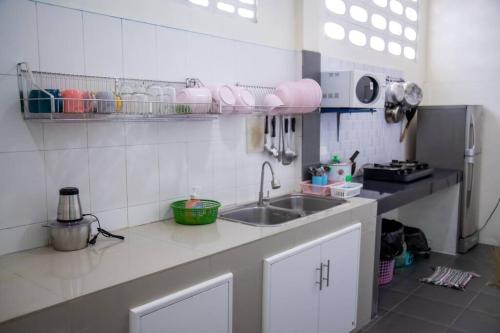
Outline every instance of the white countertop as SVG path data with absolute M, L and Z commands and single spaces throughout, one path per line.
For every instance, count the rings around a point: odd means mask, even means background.
M 82 250 L 70 252 L 58 252 L 49 247 L 44 247 L 3 256 L 0 256 L 0 323 L 8 320 L 94 292 L 183 264 L 278 233 L 342 213 L 373 202 L 373 200 L 360 198 L 352 198 L 345 204 L 277 226 L 269 227 L 256 227 L 219 219 L 214 224 L 199 226 L 186 226 L 177 224 L 171 220 L 157 222 L 120 230 L 115 232 L 126 237 L 125 241 L 99 237 L 96 245 Z

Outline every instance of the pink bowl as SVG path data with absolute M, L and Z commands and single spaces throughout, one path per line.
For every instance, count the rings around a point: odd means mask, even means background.
M 229 86 L 232 92 L 236 99 L 235 107 L 235 111 L 241 113 L 248 113 L 252 111 L 252 107 L 256 106 L 255 105 L 255 98 L 251 92 L 244 88 L 236 86 Z
M 228 85 L 220 84 L 215 84 L 207 87 L 210 89 L 212 96 L 213 100 L 220 104 L 224 106 L 234 106 L 236 103 L 236 98 L 233 93 L 231 89 Z
M 184 104 L 188 105 L 193 113 L 209 113 L 210 107 L 212 100 L 212 94 L 208 88 L 185 88 L 178 92 L 176 96 L 176 103 Z
M 280 111 L 279 107 L 283 106 L 284 105 L 282 101 L 277 95 L 273 94 L 267 94 L 264 98 L 264 99 L 263 103 L 266 108 L 266 112 L 270 113 L 271 114 L 276 114 L 280 113 Z
M 288 106 L 292 106 L 296 105 L 295 96 L 295 90 L 292 85 L 292 82 L 287 82 L 280 84 L 276 89 L 276 95 L 283 101 L 284 105 Z

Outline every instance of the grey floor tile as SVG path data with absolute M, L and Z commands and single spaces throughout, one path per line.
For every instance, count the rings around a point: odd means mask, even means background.
M 476 277 L 472 278 L 470 282 L 467 284 L 466 289 L 467 290 L 475 291 L 479 291 L 483 289 L 491 280 L 492 279 L 488 276 L 479 276 L 481 277 Z
M 459 256 L 463 257 L 467 257 L 466 258 L 489 263 L 493 260 L 493 254 L 494 246 L 482 244 L 480 244 L 465 254 Z
M 452 328 L 448 328 L 446 331 L 446 333 L 467 333 L 467 332 L 460 330 L 459 330 Z
M 382 287 L 382 289 L 388 289 L 404 293 L 409 294 L 413 292 L 421 286 L 421 281 L 420 283 L 418 279 L 411 276 L 405 276 L 407 277 L 399 276 L 394 276 L 394 278 L 392 282 Z
M 433 272 L 433 268 L 437 266 L 446 266 L 454 260 L 457 260 L 455 256 L 438 253 L 432 253 L 429 259 L 426 259 L 422 257 L 418 257 L 414 264 L 408 267 L 396 269 L 396 275 L 407 276 L 405 277 L 411 276 L 418 279 L 424 277 L 431 275 Z
M 495 286 L 496 285 L 492 285 L 491 282 L 490 283 L 486 283 L 486 284 L 482 290 L 481 288 L 481 293 L 482 293 L 494 296 L 500 297 L 500 288 Z
M 485 312 L 494 316 L 500 316 L 500 297 L 493 296 L 485 294 L 480 293 L 472 302 L 469 308 L 472 310 L 478 311 Z
M 466 256 L 460 256 L 454 260 L 450 263 L 450 267 L 457 269 L 462 269 L 460 270 L 475 272 L 483 277 L 488 278 L 492 276 L 495 268 L 493 262 L 484 262 L 470 259 Z
M 453 326 L 453 328 L 463 332 L 472 333 L 500 333 L 500 318 L 496 317 L 490 316 L 486 314 L 470 310 L 466 310 L 458 319 Z
M 379 293 L 379 307 L 382 309 L 389 310 L 391 309 L 405 299 L 408 295 L 408 294 L 395 291 L 387 289 L 381 289 Z
M 448 288 L 441 286 L 435 286 L 427 284 L 423 284 L 414 294 L 415 295 L 431 300 L 445 303 L 465 308 L 478 293 L 473 291 L 468 290 L 462 291 Z
M 427 322 L 419 319 L 414 318 L 400 314 L 394 313 L 389 313 L 380 320 L 372 327 L 365 332 L 372 333 L 443 333 L 446 331 L 446 327 Z
M 450 326 L 463 310 L 463 308 L 439 302 L 433 301 L 415 296 L 412 295 L 391 311 L 407 315 L 438 324 L 446 326 Z
M 384 315 L 388 313 L 388 310 L 384 308 L 380 308 L 378 311 L 377 315 L 378 317 L 382 317 Z
M 467 254 L 455 256 L 433 253 L 430 259 L 419 258 L 413 266 L 397 270 L 393 283 L 380 288 L 380 316 L 362 329 L 364 333 L 390 332 L 429 333 L 435 332 L 458 333 L 500 333 L 500 289 L 485 285 L 490 281 L 495 268 L 491 259 L 491 246 L 479 245 Z M 483 276 L 473 279 L 464 291 L 453 290 L 448 288 L 419 283 L 418 279 L 432 274 L 432 268 L 439 265 L 475 272 Z M 470 305 L 471 309 L 464 309 Z

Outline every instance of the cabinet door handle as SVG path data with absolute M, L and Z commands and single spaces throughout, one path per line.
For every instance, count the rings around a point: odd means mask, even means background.
M 326 278 L 322 277 L 322 273 L 321 276 L 322 280 L 325 280 L 326 282 L 326 286 L 329 287 L 330 281 L 330 260 L 327 260 L 327 264 L 326 265 L 322 263 L 321 266 L 321 270 L 322 270 L 324 266 L 327 270 L 327 274 Z
M 318 281 L 315 283 L 319 285 L 319 289 L 320 291 L 322 290 L 323 276 L 323 264 L 321 264 L 319 268 L 316 268 L 316 271 L 319 271 L 320 276 L 319 277 L 319 283 Z

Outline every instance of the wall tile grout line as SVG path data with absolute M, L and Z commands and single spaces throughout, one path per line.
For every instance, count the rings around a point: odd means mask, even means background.
M 4 230 L 10 230 L 18 228 L 26 227 L 40 224 L 44 224 L 47 223 L 48 219 L 44 219 L 46 220 L 30 223 L 13 226 L 4 227 L 0 228 L 0 232 Z
M 86 133 L 86 144 L 87 158 L 87 162 L 89 177 L 88 176 L 89 195 L 89 199 L 90 211 L 94 214 L 94 210 L 92 202 L 93 192 L 91 184 L 91 168 L 90 157 L 89 138 L 88 125 L 89 124 L 85 123 Z
M 41 65 L 40 46 L 39 29 L 39 15 L 38 11 L 39 7 L 38 2 L 35 2 L 35 17 L 36 21 L 35 23 L 36 29 L 37 43 L 37 47 L 38 65 L 38 70 L 41 70 L 42 66 Z
M 81 27 L 82 33 L 82 42 L 83 60 L 83 73 L 86 75 L 88 75 L 86 65 L 86 58 L 85 35 L 85 28 L 84 24 L 85 24 L 83 17 L 83 14 L 84 12 L 80 10 Z

